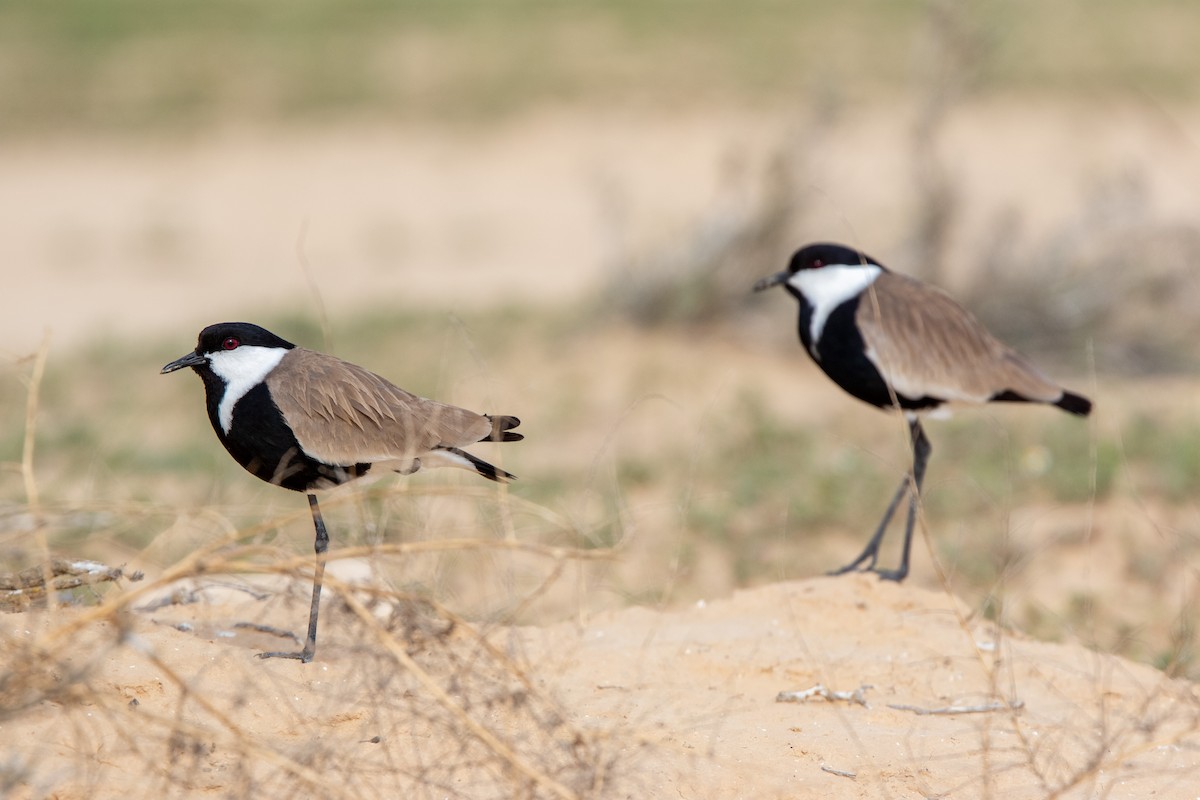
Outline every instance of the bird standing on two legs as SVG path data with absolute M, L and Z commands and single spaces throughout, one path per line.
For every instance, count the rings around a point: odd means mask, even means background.
M 901 582 L 907 574 L 918 500 L 931 447 L 922 428 L 920 414 L 950 403 L 1027 402 L 1053 405 L 1078 416 L 1088 416 L 1092 401 L 1057 386 L 1022 356 L 990 334 L 967 310 L 938 288 L 891 271 L 866 254 L 839 244 L 819 243 L 803 247 L 792 256 L 787 269 L 757 282 L 755 292 L 782 284 L 800 303 L 798 335 L 809 355 L 832 380 L 854 397 L 885 410 L 899 408 L 907 416 L 913 450 L 913 467 L 900 484 L 877 529 L 860 555 L 833 575 L 858 570 L 875 572 L 882 578 Z M 875 568 L 879 547 L 892 516 L 906 492 L 909 496 L 907 523 L 900 565 L 894 571 Z
M 190 366 L 204 382 L 209 419 L 220 441 L 239 464 L 264 481 L 307 494 L 315 528 L 316 563 L 307 637 L 301 652 L 262 652 L 261 657 L 286 657 L 308 663 L 314 657 L 319 606 L 328 537 L 315 493 L 363 476 L 374 468 L 410 474 L 423 467 L 449 466 L 471 470 L 493 481 L 506 482 L 516 477 L 460 449 L 476 442 L 521 441 L 517 417 L 484 415 L 417 396 L 364 369 L 341 359 L 297 346 L 254 324 L 234 322 L 211 325 L 200 332 L 195 350 L 161 368 L 163 375 Z

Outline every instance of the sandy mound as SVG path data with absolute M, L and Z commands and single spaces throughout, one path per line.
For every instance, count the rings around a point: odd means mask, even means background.
M 324 607 L 319 651 L 313 664 L 254 658 L 256 650 L 281 648 L 278 637 L 237 623 L 289 626 L 303 618 L 305 587 L 292 580 L 282 593 L 216 578 L 175 586 L 185 603 L 112 614 L 93 609 L 5 617 L 2 633 L 9 662 L 0 730 L 6 749 L 5 779 L 13 797 L 99 798 L 180 796 L 485 797 L 1194 797 L 1200 788 L 1200 705 L 1193 685 L 1168 679 L 1153 669 L 1073 646 L 1028 641 L 973 619 L 949 596 L 858 576 L 773 585 L 670 613 L 635 607 L 545 628 L 474 627 L 426 604 L 334 587 Z M 780 691 L 810 689 L 819 683 L 829 691 L 794 702 L 777 702 Z

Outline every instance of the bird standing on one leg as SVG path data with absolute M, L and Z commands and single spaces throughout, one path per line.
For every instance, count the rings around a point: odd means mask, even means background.
M 448 466 L 469 469 L 493 481 L 506 482 L 516 477 L 459 448 L 482 441 L 520 441 L 524 436 L 511 430 L 521 423 L 516 417 L 484 415 L 417 396 L 362 368 L 338 358 L 296 346 L 257 325 L 235 322 L 211 325 L 200 332 L 195 350 L 161 368 L 163 375 L 190 366 L 204 382 L 209 419 L 221 443 L 244 468 L 264 481 L 307 494 L 314 523 L 316 563 L 307 637 L 302 651 L 260 653 L 260 657 L 290 657 L 308 663 L 315 653 L 318 614 L 328 537 L 315 492 L 362 477 L 375 467 L 408 475 L 424 467 Z
M 899 408 L 908 417 L 914 463 L 893 497 L 879 525 L 860 556 L 832 575 L 855 570 L 874 571 L 882 578 L 900 581 L 907 575 L 918 500 L 931 448 L 921 425 L 920 414 L 948 403 L 1028 402 L 1054 405 L 1078 416 L 1087 416 L 1092 408 L 1091 400 L 1058 387 L 1022 356 L 992 336 L 967 310 L 938 288 L 891 271 L 862 252 L 838 244 L 823 243 L 804 246 L 793 255 L 786 270 L 758 281 L 753 290 L 760 291 L 782 284 L 800 302 L 799 337 L 810 356 L 833 381 L 854 397 L 883 409 Z M 878 550 L 889 523 L 906 492 L 910 498 L 900 566 L 894 570 L 875 569 Z

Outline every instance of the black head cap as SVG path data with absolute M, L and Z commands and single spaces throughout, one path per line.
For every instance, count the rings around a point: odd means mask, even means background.
M 211 325 L 203 329 L 199 334 L 196 352 L 201 354 L 233 349 L 239 346 L 247 345 L 286 349 L 294 349 L 294 344 L 255 324 L 243 322 L 225 322 Z
M 295 345 L 254 324 L 241 322 L 226 322 L 208 326 L 200 332 L 195 350 L 168 364 L 162 368 L 161 373 L 165 374 L 187 367 L 200 371 L 208 367 L 206 354 L 236 349 L 241 346 L 248 345 L 292 350 Z
M 834 243 L 813 243 L 800 248 L 792 256 L 788 266 L 788 272 L 793 273 L 806 269 L 814 269 L 834 265 L 852 266 L 869 264 L 879 266 L 878 262 L 865 253 L 843 245 Z
M 883 268 L 880 264 L 865 253 L 843 245 L 832 243 L 814 243 L 805 246 L 796 251 L 790 259 L 787 269 L 762 279 L 755 284 L 754 291 L 762 291 L 771 287 L 787 283 L 790 277 L 801 270 L 817 269 L 834 265 L 852 266 L 857 265 L 874 265 Z

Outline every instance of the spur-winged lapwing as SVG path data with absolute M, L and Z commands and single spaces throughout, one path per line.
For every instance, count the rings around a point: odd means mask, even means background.
M 516 477 L 460 449 L 480 441 L 520 441 L 524 436 L 511 430 L 521 422 L 516 417 L 484 415 L 419 397 L 352 363 L 292 344 L 257 325 L 235 322 L 211 325 L 200 332 L 195 350 L 161 368 L 163 375 L 190 366 L 204 382 L 209 419 L 221 443 L 244 468 L 264 481 L 307 494 L 315 528 L 316 564 L 307 638 L 302 651 L 261 653 L 261 657 L 285 657 L 310 662 L 315 652 L 318 614 L 328 537 L 314 491 L 339 485 L 378 469 L 410 474 L 423 467 L 450 466 L 472 470 L 490 480 L 505 482 Z
M 756 292 L 781 284 L 800 302 L 799 338 L 814 361 L 836 383 L 854 397 L 883 409 L 900 408 L 908 418 L 914 461 L 865 549 L 856 559 L 832 575 L 855 570 L 874 571 L 883 578 L 900 582 L 907 575 L 917 504 L 931 448 L 920 423 L 920 414 L 948 403 L 1028 402 L 1054 405 L 1076 415 L 1087 416 L 1093 405 L 1088 399 L 1060 388 L 1018 353 L 992 336 L 972 315 L 941 289 L 893 272 L 862 252 L 837 244 L 822 243 L 805 246 L 793 254 L 787 269 L 757 282 Z M 879 547 L 887 527 L 905 492 L 911 490 L 901 562 L 896 570 L 875 569 Z

